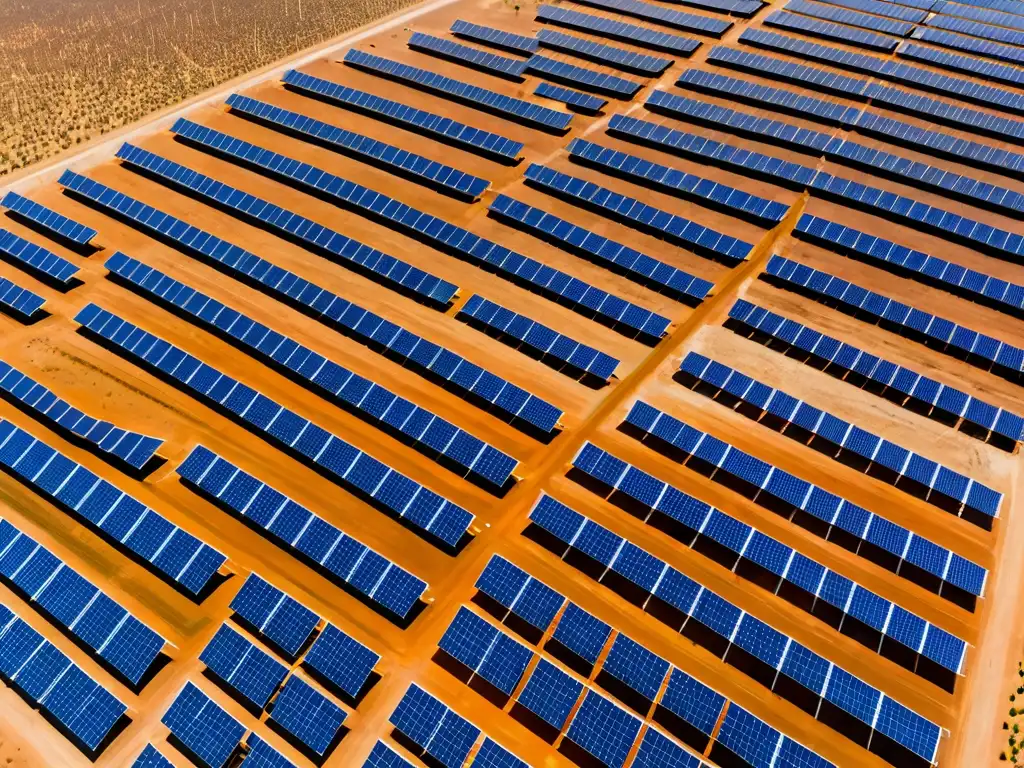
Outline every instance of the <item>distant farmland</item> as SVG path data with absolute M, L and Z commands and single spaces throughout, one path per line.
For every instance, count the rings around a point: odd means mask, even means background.
M 0 68 L 4 86 L 0 95 L 0 176 L 27 166 L 201 92 L 210 87 L 411 4 L 410 0 L 172 0 L 163 3 L 152 0 L 4 0 L 0 5 Z

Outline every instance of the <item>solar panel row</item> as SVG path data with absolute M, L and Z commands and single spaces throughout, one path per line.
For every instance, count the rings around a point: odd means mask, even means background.
M 225 101 L 231 109 L 329 145 L 333 148 L 368 162 L 379 164 L 393 172 L 407 175 L 422 183 L 456 193 L 470 199 L 477 199 L 490 185 L 489 181 L 400 148 L 354 132 L 238 94 L 233 94 Z
M 462 101 L 477 109 L 495 113 L 504 118 L 525 123 L 536 128 L 558 132 L 565 132 L 571 123 L 572 115 L 454 79 L 351 48 L 343 59 L 344 63 L 386 78 L 445 97 Z
M 885 636 L 956 674 L 962 671 L 966 645 L 963 640 L 927 622 L 914 613 L 884 598 L 760 531 L 589 443 L 580 451 L 573 463 L 575 467 L 614 491 L 624 494 L 654 513 L 669 518 L 685 528 L 687 537 L 674 537 L 695 548 L 702 538 L 716 543 L 734 555 L 733 572 L 740 561 L 753 564 L 770 574 L 774 580 L 761 585 L 777 593 L 782 582 L 838 609 L 839 613 L 873 629 L 879 636 L 857 638 L 878 653 L 880 636 Z M 631 562 L 637 560 L 632 545 L 626 545 L 609 567 L 615 572 L 628 577 Z M 537 502 L 538 515 L 557 514 L 562 505 L 547 495 Z M 735 460 L 721 468 L 732 475 L 736 469 Z M 813 611 L 814 601 L 800 604 L 805 610 Z M 683 366 L 691 364 L 688 357 Z
M 79 245 L 87 245 L 97 234 L 96 230 L 76 222 L 49 208 L 33 201 L 13 191 L 8 191 L 0 203 L 3 207 L 45 229 L 57 238 Z
M 491 406 L 507 417 L 518 419 L 548 434 L 557 427 L 562 411 L 544 400 L 472 363 L 451 351 L 415 334 L 325 289 L 225 241 L 85 177 L 65 178 L 87 193 L 89 198 L 113 214 L 128 215 L 145 231 L 153 235 L 170 237 L 188 253 L 200 255 L 242 282 L 254 282 L 271 295 L 286 303 L 297 304 L 322 322 L 333 325 L 376 351 L 394 356 L 412 365 L 413 369 L 437 378 L 466 397 Z
M 50 251 L 4 229 L 0 229 L 0 253 L 36 277 L 48 282 L 56 284 L 65 290 L 73 285 L 73 279 L 79 270 L 78 266 Z
M 454 35 L 493 47 L 528 56 L 536 52 L 539 46 L 536 39 L 529 36 L 516 34 L 469 22 L 462 19 L 458 19 L 452 23 L 450 30 Z
M 926 760 L 933 760 L 942 733 L 939 727 L 823 657 L 725 600 L 710 590 L 641 549 L 634 547 L 635 556 L 627 577 L 652 596 L 672 606 L 685 617 L 682 628 L 691 619 L 774 670 L 780 676 L 788 677 L 814 695 L 831 704 Z M 531 514 L 531 520 L 571 547 L 586 554 L 606 567 L 613 565 L 629 542 L 563 505 L 541 511 L 538 506 Z M 574 738 L 571 727 L 568 738 Z M 644 664 L 639 670 L 650 669 Z
M 454 464 L 465 474 L 472 474 L 499 488 L 509 482 L 518 461 L 448 421 L 406 399 L 396 395 L 385 387 L 355 373 L 305 346 L 240 312 L 130 257 L 116 253 L 103 265 L 113 274 L 135 287 L 151 299 L 164 302 L 208 329 L 227 336 L 253 357 L 283 368 L 288 374 L 299 378 L 316 392 L 384 429 L 395 431 L 410 439 L 419 450 Z
M 286 85 L 302 93 L 315 95 L 326 99 L 334 104 L 367 113 L 381 120 L 395 123 L 417 134 L 424 134 L 506 162 L 516 162 L 523 148 L 523 144 L 494 133 L 476 128 L 446 117 L 408 106 L 400 102 L 384 98 L 294 70 L 290 70 L 281 78 Z
M 527 183 L 556 195 L 562 195 L 581 207 L 592 207 L 606 215 L 650 232 L 659 237 L 677 242 L 697 252 L 708 253 L 733 265 L 744 260 L 753 248 L 751 244 L 701 225 L 681 216 L 658 209 L 639 200 L 613 192 L 609 189 L 539 164 L 531 164 L 524 174 Z
M 269 227 L 278 234 L 298 240 L 304 247 L 329 254 L 332 261 L 369 275 L 395 290 L 407 292 L 425 301 L 446 305 L 458 294 L 458 286 L 295 213 L 220 182 L 160 156 L 129 144 L 123 144 L 116 156 L 127 164 L 144 170 L 213 204 L 223 206 L 241 217 Z M 190 139 L 204 128 L 181 118 L 171 129 L 175 134 Z
M 542 81 L 536 87 L 534 94 L 538 96 L 562 102 L 578 110 L 593 114 L 600 112 L 608 104 L 607 100 L 588 94 L 581 93 L 574 90 Z
M 979 8 L 972 5 L 941 0 L 930 9 L 934 13 L 940 15 L 949 15 L 989 24 L 1021 30 L 1024 30 L 1024 17 L 1019 15 L 1019 8 L 1014 7 L 1012 12 L 1008 12 L 1010 8 L 1003 10 L 988 8 Z
M 542 4 L 538 6 L 536 18 L 540 21 L 563 27 L 599 35 L 611 39 L 654 50 L 663 51 L 686 57 L 690 56 L 702 43 L 694 39 L 659 31 L 613 19 L 588 14 L 562 7 Z
M 0 519 L 0 575 L 55 620 L 62 627 L 134 685 L 138 685 L 165 645 L 164 639 L 47 549 L 6 520 Z
M 404 619 L 426 589 L 426 583 L 281 493 L 200 445 L 193 450 L 177 469 L 180 476 L 268 533 L 278 542 L 300 552 L 373 602 Z M 302 645 L 289 629 L 282 628 L 267 636 L 283 648 L 297 650 Z M 272 615 L 260 627 L 261 632 L 268 633 L 274 620 Z M 293 629 L 310 627 L 310 617 L 306 614 L 304 620 Z M 292 608 L 287 615 L 299 612 Z
M 695 199 L 708 207 L 719 208 L 738 216 L 752 219 L 763 226 L 773 226 L 783 219 L 789 207 L 784 204 L 744 192 L 734 187 L 656 163 L 576 137 L 567 148 L 572 158 L 595 166 L 611 174 L 619 174 L 636 183 L 653 185 L 662 191 L 680 195 L 688 199 Z
M 624 78 L 600 72 L 564 62 L 539 54 L 533 54 L 526 63 L 526 70 L 530 73 L 568 85 L 623 99 L 631 99 L 642 88 L 644 84 Z
M 590 315 L 596 315 L 632 330 L 659 337 L 669 323 L 667 319 L 502 246 L 375 191 L 210 129 L 199 127 L 189 138 L 223 154 L 257 165 L 287 179 L 302 183 L 365 215 L 383 219 L 440 249 L 494 271 L 504 278 L 519 283 L 525 283 L 533 289 L 571 303 L 576 311 Z
M 439 57 L 501 77 L 505 77 L 519 82 L 523 81 L 526 64 L 523 60 L 510 58 L 474 48 L 450 40 L 415 31 L 408 40 L 408 45 L 411 49 Z
M 681 364 L 680 369 L 701 381 L 728 392 L 759 411 L 757 418 L 766 413 L 832 444 L 842 450 L 895 473 L 900 488 L 905 491 L 907 482 L 921 486 L 926 492 L 929 503 L 946 507 L 951 500 L 957 510 L 965 506 L 993 518 L 998 517 L 1003 495 L 988 486 L 825 411 L 798 399 L 779 389 L 771 387 L 713 359 L 690 352 Z M 803 442 L 806 436 L 787 430 L 786 434 Z
M 93 418 L 60 398 L 46 387 L 4 361 L 0 361 L 0 389 L 8 393 L 34 415 L 45 418 L 55 428 L 68 431 L 101 451 L 108 458 L 122 462 L 136 469 L 141 469 L 152 459 L 164 442 L 160 439 L 122 429 L 109 422 Z
M 900 41 L 890 36 L 851 27 L 842 24 L 810 18 L 785 11 L 776 11 L 765 18 L 764 22 L 766 26 L 775 27 L 798 32 L 807 35 L 840 42 L 877 51 L 890 52 L 894 50 Z M 835 15 L 849 15 L 855 12 L 836 9 Z
M 929 28 L 918 28 L 911 34 L 911 38 L 920 40 L 947 48 L 1001 61 L 1019 64 L 1024 64 L 1024 52 L 1017 47 L 952 33 L 941 29 Z
M 1014 314 L 1024 311 L 1024 287 L 934 256 L 811 214 L 803 214 L 794 228 L 794 234 L 836 252 L 893 270 L 919 281 L 994 307 L 1001 311 Z
M 915 24 L 906 20 L 896 19 L 887 14 L 880 15 L 876 13 L 838 7 L 834 3 L 814 2 L 807 0 L 789 0 L 784 7 L 786 11 L 814 18 L 869 30 L 899 37 L 906 37 L 914 28 Z M 875 3 L 876 6 L 886 6 L 886 3 Z M 917 16 L 927 15 L 917 10 Z M 873 6 L 873 11 L 877 9 Z
M 673 64 L 673 60 L 635 52 L 548 29 L 542 29 L 537 32 L 536 39 L 542 46 L 574 55 L 579 58 L 590 60 L 600 64 L 630 72 L 651 77 L 658 77 Z
M 714 286 L 711 282 L 694 276 L 678 268 L 653 258 L 626 245 L 609 239 L 538 208 L 526 204 L 505 195 L 498 195 L 489 207 L 489 212 L 526 229 L 535 235 L 622 272 L 632 280 L 677 297 L 702 301 Z
M 697 429 L 638 400 L 627 415 L 626 422 L 644 434 L 653 437 L 755 486 L 762 492 L 781 500 L 868 545 L 861 554 L 866 557 L 870 546 L 924 571 L 971 595 L 982 596 L 988 572 L 976 564 L 865 509 Z
M 225 622 L 201 652 L 199 659 L 209 670 L 259 711 L 263 710 L 288 673 L 288 668 L 272 656 L 259 648 Z
M 466 316 L 492 330 L 508 336 L 525 346 L 559 361 L 573 371 L 581 371 L 606 381 L 613 376 L 620 361 L 595 348 L 577 341 L 521 314 L 516 313 L 479 295 L 473 295 L 459 311 L 459 316 Z
M 869 353 L 857 347 L 822 334 L 803 325 L 740 299 L 730 309 L 730 318 L 783 345 L 792 346 L 843 372 L 843 380 L 858 386 L 868 380 L 878 385 L 870 390 L 883 394 L 890 400 L 904 405 L 913 404 L 916 410 L 927 415 L 933 412 L 944 422 L 954 427 L 960 419 L 972 425 L 983 433 L 990 430 L 1013 444 L 1024 438 L 1024 418 L 908 368 Z
M 102 750 L 108 737 L 127 712 L 127 706 L 97 683 L 92 678 L 22 619 L 5 606 L 0 605 L 0 676 L 49 714 L 93 755 Z
M 1024 72 L 1014 66 L 979 60 L 973 57 L 950 53 L 914 43 L 905 40 L 896 51 L 898 56 L 953 71 L 958 71 L 991 81 L 1000 82 L 1020 87 L 1024 82 Z
M 1021 15 L 1021 8 L 1012 0 L 971 0 L 966 4 L 980 8 L 987 8 L 1017 15 Z M 937 9 L 939 5 L 935 2 L 931 2 L 929 9 Z
M 338 483 L 361 493 L 414 528 L 453 548 L 465 534 L 474 516 L 469 512 L 248 386 L 206 364 L 181 349 L 91 303 L 76 316 L 76 321 L 127 358 L 156 370 L 197 398 L 225 409 L 231 416 L 267 441 L 284 447 L 311 462 Z
M 1024 45 L 1024 32 L 1012 29 L 990 25 L 950 16 L 936 15 L 928 21 L 928 26 L 985 39 L 990 41 L 1004 43 L 1017 46 Z
M 200 595 L 226 560 L 226 557 L 110 483 L 9 421 L 0 421 L 0 462 L 7 470 L 20 477 L 39 493 L 54 499 L 157 570 L 193 597 Z
M 580 0 L 580 4 L 622 15 L 641 19 L 645 21 L 676 29 L 687 31 L 718 38 L 734 26 L 732 22 L 710 17 L 678 11 L 638 0 Z M 761 2 L 756 2 L 758 8 L 751 11 L 754 12 L 761 7 Z
M 270 642 L 289 659 L 295 659 L 322 620 L 319 616 L 290 596 L 253 572 L 248 577 L 230 604 L 231 610 L 262 638 Z
M 966 358 L 972 364 L 1016 380 L 1024 369 L 1024 349 L 960 325 L 950 320 L 920 310 L 827 273 L 775 255 L 768 261 L 765 273 L 784 287 L 805 292 L 817 301 L 843 306 L 861 319 L 892 329 L 948 354 Z
M 917 7 L 912 8 L 880 0 L 822 0 L 827 1 L 829 5 L 848 8 L 877 16 L 895 19 L 916 24 L 922 22 L 928 15 L 927 10 Z M 929 4 L 932 0 L 926 0 Z
M 6 278 L 0 278 L 0 309 L 14 316 L 22 322 L 31 322 L 36 319 L 46 300 L 42 297 L 27 289 L 21 287 Z

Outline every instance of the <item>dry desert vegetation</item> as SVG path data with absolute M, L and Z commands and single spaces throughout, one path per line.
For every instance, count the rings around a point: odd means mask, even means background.
M 406 0 L 131 0 L 0 0 L 0 176 L 29 165 L 261 66 L 411 4 Z

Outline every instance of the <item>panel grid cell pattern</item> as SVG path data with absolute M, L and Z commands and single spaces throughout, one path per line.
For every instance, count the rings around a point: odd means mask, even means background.
M 1024 64 L 1024 52 L 1017 47 L 1001 44 L 993 41 L 964 36 L 941 29 L 919 27 L 912 32 L 911 38 L 924 41 L 932 44 L 978 56 L 1016 64 Z
M 229 607 L 263 638 L 269 641 L 291 658 L 295 658 L 311 637 L 321 620 L 318 615 L 255 573 L 250 573 Z
M 346 713 L 342 708 L 297 676 L 291 675 L 274 701 L 269 720 L 279 725 L 318 756 L 323 756 L 334 741 L 346 718 Z
M 0 278 L 0 309 L 8 313 L 23 322 L 31 322 L 36 318 L 46 302 L 45 298 L 5 278 Z
M 438 644 L 441 649 L 461 663 L 474 674 L 482 678 L 506 695 L 511 695 L 519 683 L 533 657 L 533 651 L 494 627 L 465 607 L 461 607 Z
M 68 241 L 77 245 L 87 245 L 98 234 L 95 229 L 81 224 L 47 207 L 33 201 L 13 191 L 7 191 L 0 205 L 40 226 L 58 238 Z
M 864 13 L 858 10 L 845 8 L 829 3 L 810 2 L 810 0 L 789 0 L 783 8 L 787 12 L 852 27 L 856 27 L 902 38 L 907 36 L 914 28 L 914 23 L 872 13 Z
M 192 683 L 188 682 L 163 716 L 162 721 L 170 730 L 173 736 L 211 768 L 223 768 L 237 749 L 247 729 Z
M 268 441 L 294 451 L 323 469 L 338 483 L 358 490 L 398 517 L 449 546 L 455 546 L 466 532 L 473 518 L 472 514 L 306 419 L 173 345 L 91 303 L 76 316 L 76 321 L 130 359 L 155 369 L 199 399 L 223 408 L 241 423 L 255 428 L 257 434 Z
M 390 717 L 391 724 L 446 768 L 461 768 L 481 733 L 480 729 L 456 713 L 442 702 L 413 683 Z
M 356 699 L 365 686 L 380 658 L 379 654 L 348 635 L 333 624 L 328 624 L 320 634 L 303 660 L 303 665 L 351 698 Z
M 258 648 L 245 637 L 225 623 L 219 629 L 200 654 L 199 659 L 209 670 L 255 707 L 261 711 L 287 675 L 288 669 L 272 656 Z
M 270 486 L 201 445 L 196 447 L 178 467 L 178 475 L 267 533 L 276 542 L 308 558 L 375 604 L 404 619 L 420 599 L 427 587 L 426 583 Z M 267 636 L 279 645 L 285 637 L 292 638 L 293 626 L 285 626 Z M 270 617 L 262 622 L 261 631 L 269 632 L 273 621 Z M 301 646 L 297 637 L 287 640 L 287 647 L 296 648 Z M 308 627 L 312 620 L 307 616 L 299 626 Z M 299 611 L 288 610 L 287 618 Z
M 564 597 L 542 582 L 535 579 L 525 571 L 502 557 L 494 554 L 475 584 L 476 588 L 497 602 L 513 614 L 542 631 L 546 631 L 565 602 Z
M 42 280 L 55 283 L 66 289 L 72 286 L 79 267 L 70 261 L 5 229 L 0 229 L 0 252 L 19 266 Z
M 540 21 L 601 36 L 642 47 L 688 57 L 696 51 L 702 43 L 697 40 L 612 19 L 596 16 L 565 8 L 542 4 L 538 6 L 536 18 Z

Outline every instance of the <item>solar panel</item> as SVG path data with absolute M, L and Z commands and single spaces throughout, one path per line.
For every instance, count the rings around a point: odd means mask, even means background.
M 225 556 L 171 523 L 118 488 L 8 421 L 0 421 L 0 463 L 39 492 L 56 499 L 79 516 L 137 555 L 192 596 L 199 595 L 226 560 Z
M 569 302 L 575 310 L 590 316 L 596 314 L 627 327 L 656 335 L 668 325 L 667 319 L 512 251 L 441 219 L 406 205 L 385 195 L 219 132 L 197 127 L 190 135 L 190 140 L 210 147 L 222 154 L 255 164 L 283 178 L 309 186 L 343 204 L 373 218 L 383 218 L 395 227 L 442 250 L 476 264 L 518 284 L 528 283 L 532 290 Z
M 403 758 L 384 742 L 378 740 L 363 766 L 363 768 L 406 768 L 413 765 Z
M 254 733 L 251 733 L 247 741 L 248 750 L 243 763 L 244 768 L 294 768 L 294 764 L 285 758 L 266 742 Z
M 156 749 L 148 743 L 132 765 L 132 768 L 174 768 L 173 764 Z
M 320 621 L 320 617 L 297 601 L 256 574 L 251 572 L 231 603 L 230 608 L 266 639 L 282 650 L 291 658 L 295 658 L 312 635 Z
M 332 624 L 328 624 L 320 634 L 303 660 L 303 665 L 323 678 L 353 699 L 357 698 L 369 679 L 380 657 L 379 655 Z
M 783 735 L 741 707 L 733 704 L 728 709 L 717 736 L 717 741 L 750 765 L 759 766 L 772 766 Z
M 593 114 L 600 112 L 608 104 L 607 100 L 588 94 L 583 93 L 567 88 L 542 81 L 536 87 L 534 94 L 538 96 L 562 102 L 575 109 Z
M 892 52 L 900 42 L 891 36 L 854 28 L 842 24 L 810 18 L 785 11 L 777 11 L 764 18 L 764 25 L 794 31 L 811 36 L 840 42 L 877 51 Z M 842 16 L 853 15 L 855 12 L 836 9 L 829 15 Z M 803 8 L 810 7 L 810 3 L 797 6 Z M 864 14 L 857 14 L 858 17 L 873 18 Z M 785 7 L 795 6 L 792 0 Z M 863 21 L 859 26 L 873 22 Z M 885 22 L 889 20 L 878 20 Z
M 363 595 L 374 604 L 404 619 L 420 599 L 427 586 L 424 582 L 289 498 L 200 445 L 178 466 L 179 475 L 264 530 L 278 543 L 304 555 Z M 280 617 L 272 612 L 259 627 L 270 639 L 284 648 L 301 648 L 298 637 L 304 634 L 314 618 L 294 606 L 284 605 L 277 612 L 285 611 Z M 242 590 L 236 598 L 242 608 Z M 256 619 L 263 614 L 252 614 Z
M 929 14 L 925 9 L 918 7 L 909 7 L 879 0 L 822 0 L 832 6 L 837 6 L 867 13 L 872 15 L 895 19 L 913 24 L 918 24 L 927 18 Z M 931 0 L 926 0 L 929 4 Z
M 776 255 L 767 264 L 766 271 L 778 284 L 791 290 L 802 289 L 818 301 L 834 302 L 858 310 L 858 317 L 905 328 L 908 334 L 926 338 L 934 344 L 947 345 L 943 350 L 948 354 L 963 354 L 975 365 L 984 369 L 1003 370 L 1014 376 L 1020 373 L 1024 362 L 1024 350 L 1010 344 L 966 328 L 940 317 L 927 313 L 824 272 L 813 269 Z M 990 506 L 985 513 L 991 515 L 996 514 L 997 509 Z
M 655 700 L 669 668 L 668 662 L 625 635 L 619 633 L 616 637 L 602 666 L 602 671 L 610 675 L 641 695 L 650 702 Z
M 439 647 L 473 672 L 507 695 L 511 695 L 521 679 L 533 656 L 533 651 L 509 637 L 486 621 L 464 607 L 460 607 L 459 611 L 439 642 Z
M 13 213 L 24 218 L 41 227 L 58 239 L 78 245 L 86 245 L 97 235 L 97 231 L 70 219 L 47 207 L 33 201 L 13 191 L 7 191 L 0 205 L 8 209 Z
M 480 729 L 451 710 L 443 703 L 413 683 L 390 717 L 390 722 L 402 733 L 447 768 L 458 768 L 464 764 L 470 751 L 480 734 Z
M 553 634 L 553 638 L 566 648 L 592 665 L 596 663 L 601 652 L 604 647 L 611 632 L 611 627 L 574 604 L 570 602 L 563 613 Z
M 649 161 L 578 138 L 569 143 L 568 151 L 573 158 L 596 166 L 609 173 L 621 175 L 634 182 L 650 184 L 670 193 L 697 200 L 710 207 L 718 207 L 733 213 L 752 218 L 762 225 L 773 226 L 783 219 L 788 209 L 787 205 L 749 194 L 733 187 L 691 174 L 683 173 L 677 169 Z
M 732 22 L 696 14 L 692 14 L 666 8 L 638 0 L 586 0 L 580 4 L 621 15 L 634 17 L 649 22 L 676 29 L 687 31 L 718 38 L 734 26 Z M 762 6 L 758 1 L 756 9 L 751 5 L 736 10 L 755 12 Z
M 287 86 L 303 93 L 315 94 L 328 100 L 334 104 L 369 114 L 378 119 L 395 123 L 408 130 L 425 134 L 439 140 L 507 162 L 517 161 L 523 148 L 523 144 L 494 133 L 479 129 L 446 117 L 408 106 L 400 102 L 384 98 L 290 69 L 281 79 Z
M 526 63 L 526 70 L 530 73 L 575 87 L 610 95 L 622 99 L 630 99 L 642 88 L 644 84 L 621 77 L 600 72 L 561 61 L 539 54 L 533 54 Z
M 21 287 L 6 278 L 0 278 L 0 310 L 14 317 L 22 322 L 31 322 L 38 318 L 38 314 L 47 300 L 27 289 Z
M 482 43 L 497 48 L 528 56 L 537 51 L 538 47 L 537 40 L 532 37 L 511 33 L 459 19 L 452 23 L 450 30 L 456 36 Z
M 79 269 L 75 264 L 40 246 L 4 229 L 0 229 L 0 252 L 34 276 L 47 282 L 54 283 L 66 290 L 72 286 Z
M 26 596 L 57 621 L 60 625 L 134 685 L 139 683 L 163 649 L 165 640 L 74 570 L 8 521 L 0 518 L 0 575 L 21 589 Z M 25 573 L 37 570 L 40 562 L 46 563 L 36 583 L 26 584 Z
M 0 388 L 7 392 L 34 414 L 43 417 L 59 430 L 66 430 L 95 447 L 108 458 L 124 463 L 136 469 L 142 469 L 153 457 L 164 442 L 160 439 L 122 429 L 107 421 L 99 420 L 89 416 L 59 397 L 43 385 L 5 362 L 0 361 Z
M 584 686 L 576 680 L 542 657 L 517 699 L 518 703 L 553 727 L 561 731 L 580 696 Z
M 1019 86 L 1024 82 L 1024 72 L 1013 66 L 978 60 L 972 57 L 953 54 L 907 41 L 903 41 L 896 52 L 899 57 L 928 64 L 948 70 L 961 72 L 989 80 Z
M 677 242 L 697 252 L 710 253 L 732 265 L 748 257 L 753 245 L 698 224 L 683 217 L 665 212 L 632 198 L 614 192 L 591 182 L 559 172 L 541 164 L 531 164 L 525 174 L 526 182 L 555 195 L 565 195 L 577 205 L 595 208 L 603 214 L 654 234 L 659 237 Z
M 588 690 L 582 704 L 575 714 L 567 732 L 566 737 L 610 768 L 619 768 L 623 766 L 642 725 L 642 721 L 594 691 Z
M 266 440 L 289 447 L 314 461 L 340 483 L 358 489 L 395 515 L 452 547 L 464 536 L 474 516 L 468 512 L 321 428 L 297 415 L 251 388 L 225 375 L 174 346 L 94 305 L 89 305 L 76 316 L 76 321 L 113 345 L 126 357 L 155 368 L 181 384 L 195 396 L 224 407 L 245 424 L 255 427 Z M 274 430 L 273 424 L 288 426 Z
M 525 316 L 514 312 L 479 295 L 473 295 L 460 309 L 458 315 L 468 317 L 490 329 L 499 332 L 544 355 L 549 355 L 576 370 L 585 372 L 603 380 L 609 380 L 613 375 L 620 361 L 600 351 L 557 332 Z
M 989 7 L 985 8 L 976 7 L 972 4 L 957 3 L 940 0 L 931 9 L 933 13 L 944 15 L 950 15 L 984 23 L 1021 30 L 1024 30 L 1024 19 L 1019 14 L 1019 7 L 1011 5 L 1003 5 L 1001 9 Z
M 566 53 L 604 65 L 625 71 L 647 76 L 658 77 L 674 63 L 671 59 L 642 54 L 556 31 L 542 28 L 535 37 L 541 46 Z
M 331 254 L 331 259 L 358 271 L 367 271 L 390 287 L 411 293 L 429 301 L 445 305 L 458 294 L 458 287 L 453 284 L 285 209 L 245 193 L 150 152 L 124 143 L 116 156 L 127 164 L 144 169 L 169 183 L 234 210 L 245 218 L 253 219 L 291 237 L 298 238 L 311 247 Z M 207 132 L 204 128 L 181 118 L 172 128 L 174 134 L 192 139 Z M 303 169 L 308 172 L 310 165 Z
M 105 266 L 111 273 L 135 286 L 137 291 L 157 301 L 164 301 L 180 313 L 211 330 L 228 336 L 252 356 L 286 368 L 304 381 L 316 392 L 342 406 L 352 409 L 372 423 L 400 432 L 428 455 L 438 455 L 499 488 L 509 482 L 518 461 L 435 414 L 395 394 L 386 388 L 349 370 L 248 316 L 140 262 L 118 253 L 106 261 Z
M 725 697 L 683 671 L 672 668 L 668 684 L 659 704 L 705 735 L 712 736 L 726 702 Z
M 471 199 L 477 199 L 490 185 L 488 180 L 465 173 L 451 166 L 433 161 L 423 156 L 354 132 L 238 94 L 233 94 L 225 101 L 233 111 L 248 115 L 321 143 L 326 143 L 338 151 L 410 177 L 422 184 L 453 192 Z
M 960 33 L 986 39 L 990 41 L 1005 43 L 1018 46 L 1024 44 L 1024 32 L 1009 28 L 1001 27 L 944 15 L 934 15 L 928 22 L 928 26 Z
M 269 719 L 286 730 L 317 755 L 323 756 L 334 741 L 346 717 L 346 712 L 299 677 L 291 675 L 276 698 Z
M 898 37 L 906 37 L 914 28 L 915 23 L 875 13 L 864 13 L 858 10 L 839 7 L 831 3 L 826 4 L 804 0 L 790 0 L 784 7 L 785 11 L 813 18 L 864 29 Z
M 480 768 L 529 768 L 528 764 L 488 737 L 486 737 L 473 761 L 473 766 Z
M 263 651 L 225 623 L 221 626 L 202 652 L 199 659 L 209 670 L 261 711 L 287 675 L 288 669 L 273 657 Z
M 246 731 L 245 727 L 226 712 L 191 682 L 187 683 L 162 718 L 162 722 L 169 728 L 174 737 L 212 768 L 222 768 L 236 751 Z
M 1019 64 L 1024 63 L 1024 52 L 1017 47 L 986 40 L 955 34 L 942 29 L 919 27 L 911 34 L 911 38 L 920 40 L 950 49 L 961 51 L 978 56 Z
M 513 59 L 460 44 L 450 40 L 415 31 L 409 38 L 408 44 L 411 49 L 430 54 L 499 76 L 503 76 L 521 82 L 527 63 L 519 59 Z
M 541 4 L 537 9 L 537 20 L 555 25 L 586 32 L 653 50 L 663 51 L 687 57 L 700 47 L 701 42 L 694 39 L 655 30 L 617 20 L 592 15 L 561 7 Z
M 653 727 L 648 727 L 644 734 L 640 747 L 631 765 L 635 768 L 660 768 L 669 764 L 675 768 L 703 768 L 706 764 L 684 750 Z
M 518 122 L 524 122 L 532 127 L 555 132 L 564 132 L 570 125 L 573 116 L 566 113 L 553 110 L 516 98 L 395 61 L 351 48 L 343 59 L 344 63 L 386 78 L 445 97 L 466 103 L 470 106 Z
M 476 582 L 476 587 L 516 615 L 542 631 L 546 631 L 564 602 L 565 598 L 521 569 L 498 555 L 494 555 Z

